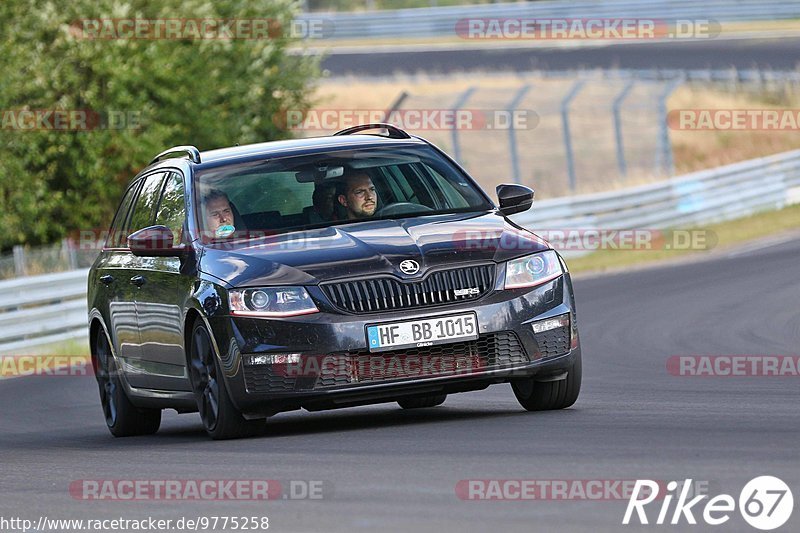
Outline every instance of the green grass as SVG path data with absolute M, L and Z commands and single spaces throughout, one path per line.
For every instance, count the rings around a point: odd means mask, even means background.
M 30 349 L 25 351 L 24 355 L 49 355 L 90 356 L 89 342 L 75 339 L 53 344 L 45 345 Z
M 703 232 L 710 237 L 708 241 L 714 245 L 705 250 L 601 250 L 585 256 L 567 260 L 571 273 L 598 272 L 623 269 L 627 267 L 670 260 L 691 255 L 699 256 L 712 254 L 721 250 L 730 249 L 745 242 L 795 229 L 800 229 L 800 205 L 794 205 L 780 210 L 764 212 L 740 219 L 688 229 Z

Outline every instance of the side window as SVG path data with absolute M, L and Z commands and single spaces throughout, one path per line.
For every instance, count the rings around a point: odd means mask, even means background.
M 311 204 L 309 200 L 312 196 L 314 188 L 314 183 L 299 183 L 295 177 L 296 172 L 276 172 L 259 176 L 249 175 L 237 180 L 226 180 L 224 188 L 220 187 L 229 197 L 230 201 L 242 215 L 247 215 L 270 211 L 277 211 L 284 216 L 302 213 L 304 207 Z
M 172 232 L 174 236 L 176 245 L 181 242 L 183 225 L 185 218 L 185 205 L 183 179 L 180 174 L 173 172 L 167 176 L 162 195 L 159 203 L 155 220 L 155 224 L 167 226 Z
M 409 197 L 410 201 L 436 209 L 440 206 L 435 202 L 427 179 L 421 172 L 421 168 L 425 168 L 419 163 L 401 165 L 400 169 L 406 179 L 407 186 L 411 192 Z
M 140 184 L 136 183 L 128 189 L 115 215 L 111 226 L 110 233 L 106 241 L 106 246 L 111 248 L 124 247 L 127 236 L 125 230 L 132 201 Z
M 399 186 L 398 181 L 404 179 L 402 175 L 395 165 L 391 166 L 387 166 L 377 167 L 380 173 L 387 190 L 380 196 L 384 203 L 385 204 L 396 202 L 407 201 L 406 196 Z
M 130 223 L 128 226 L 128 235 L 153 224 L 155 207 L 158 201 L 164 176 L 164 173 L 157 173 L 146 177 L 135 204 Z
M 444 194 L 449 205 L 446 207 L 455 208 L 461 208 L 468 207 L 469 203 L 449 181 L 431 167 L 427 167 L 427 170 L 433 178 L 439 188 Z

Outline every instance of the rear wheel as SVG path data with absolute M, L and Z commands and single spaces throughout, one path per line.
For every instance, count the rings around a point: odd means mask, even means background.
M 553 410 L 567 408 L 574 404 L 579 395 L 582 377 L 582 366 L 580 354 L 569 369 L 567 377 L 558 381 L 537 382 L 535 377 L 515 380 L 512 381 L 512 388 L 519 403 L 528 411 Z
M 118 369 L 105 333 L 101 330 L 97 334 L 95 341 L 93 362 L 95 370 L 95 375 L 98 383 L 101 402 L 107 426 L 111 433 L 116 437 L 154 434 L 159 430 L 161 419 L 161 409 L 138 408 L 131 403 L 127 396 L 121 383 Z
M 433 407 L 440 405 L 446 400 L 447 394 L 442 394 L 440 395 L 435 395 L 423 397 L 401 399 L 397 403 L 404 409 L 426 408 Z
M 192 331 L 189 362 L 190 378 L 193 391 L 204 428 L 213 439 L 227 439 L 258 435 L 265 427 L 265 420 L 246 420 L 235 407 L 229 397 L 216 353 L 211 342 L 211 336 L 202 321 L 197 320 Z

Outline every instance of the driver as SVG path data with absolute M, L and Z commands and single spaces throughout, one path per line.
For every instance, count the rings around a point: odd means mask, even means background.
M 377 193 L 374 185 L 369 175 L 362 171 L 356 173 L 350 174 L 337 185 L 337 200 L 346 210 L 348 219 L 368 218 L 374 215 L 377 205 Z

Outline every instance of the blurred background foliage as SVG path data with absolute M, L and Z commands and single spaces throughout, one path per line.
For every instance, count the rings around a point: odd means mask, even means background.
M 287 30 L 263 39 L 212 40 L 187 39 L 181 40 L 89 39 L 78 29 L 83 19 L 171 18 L 272 19 L 287 29 L 299 4 L 286 0 L 58 0 L 1 0 L 0 7 L 0 110 L 5 118 L 21 110 L 90 110 L 104 117 L 120 113 L 126 119 L 112 128 L 100 127 L 91 131 L 19 130 L 6 119 L 0 131 L 0 249 L 5 250 L 16 244 L 41 244 L 53 242 L 77 230 L 106 229 L 125 187 L 155 154 L 173 145 L 193 144 L 201 150 L 289 137 L 275 118 L 284 109 L 308 109 L 318 71 L 318 59 L 287 51 L 299 43 Z
M 349 12 L 372 11 L 386 9 L 399 9 L 433 7 L 447 7 L 457 5 L 490 4 L 514 2 L 519 0 L 300 0 L 304 11 L 317 12 Z

